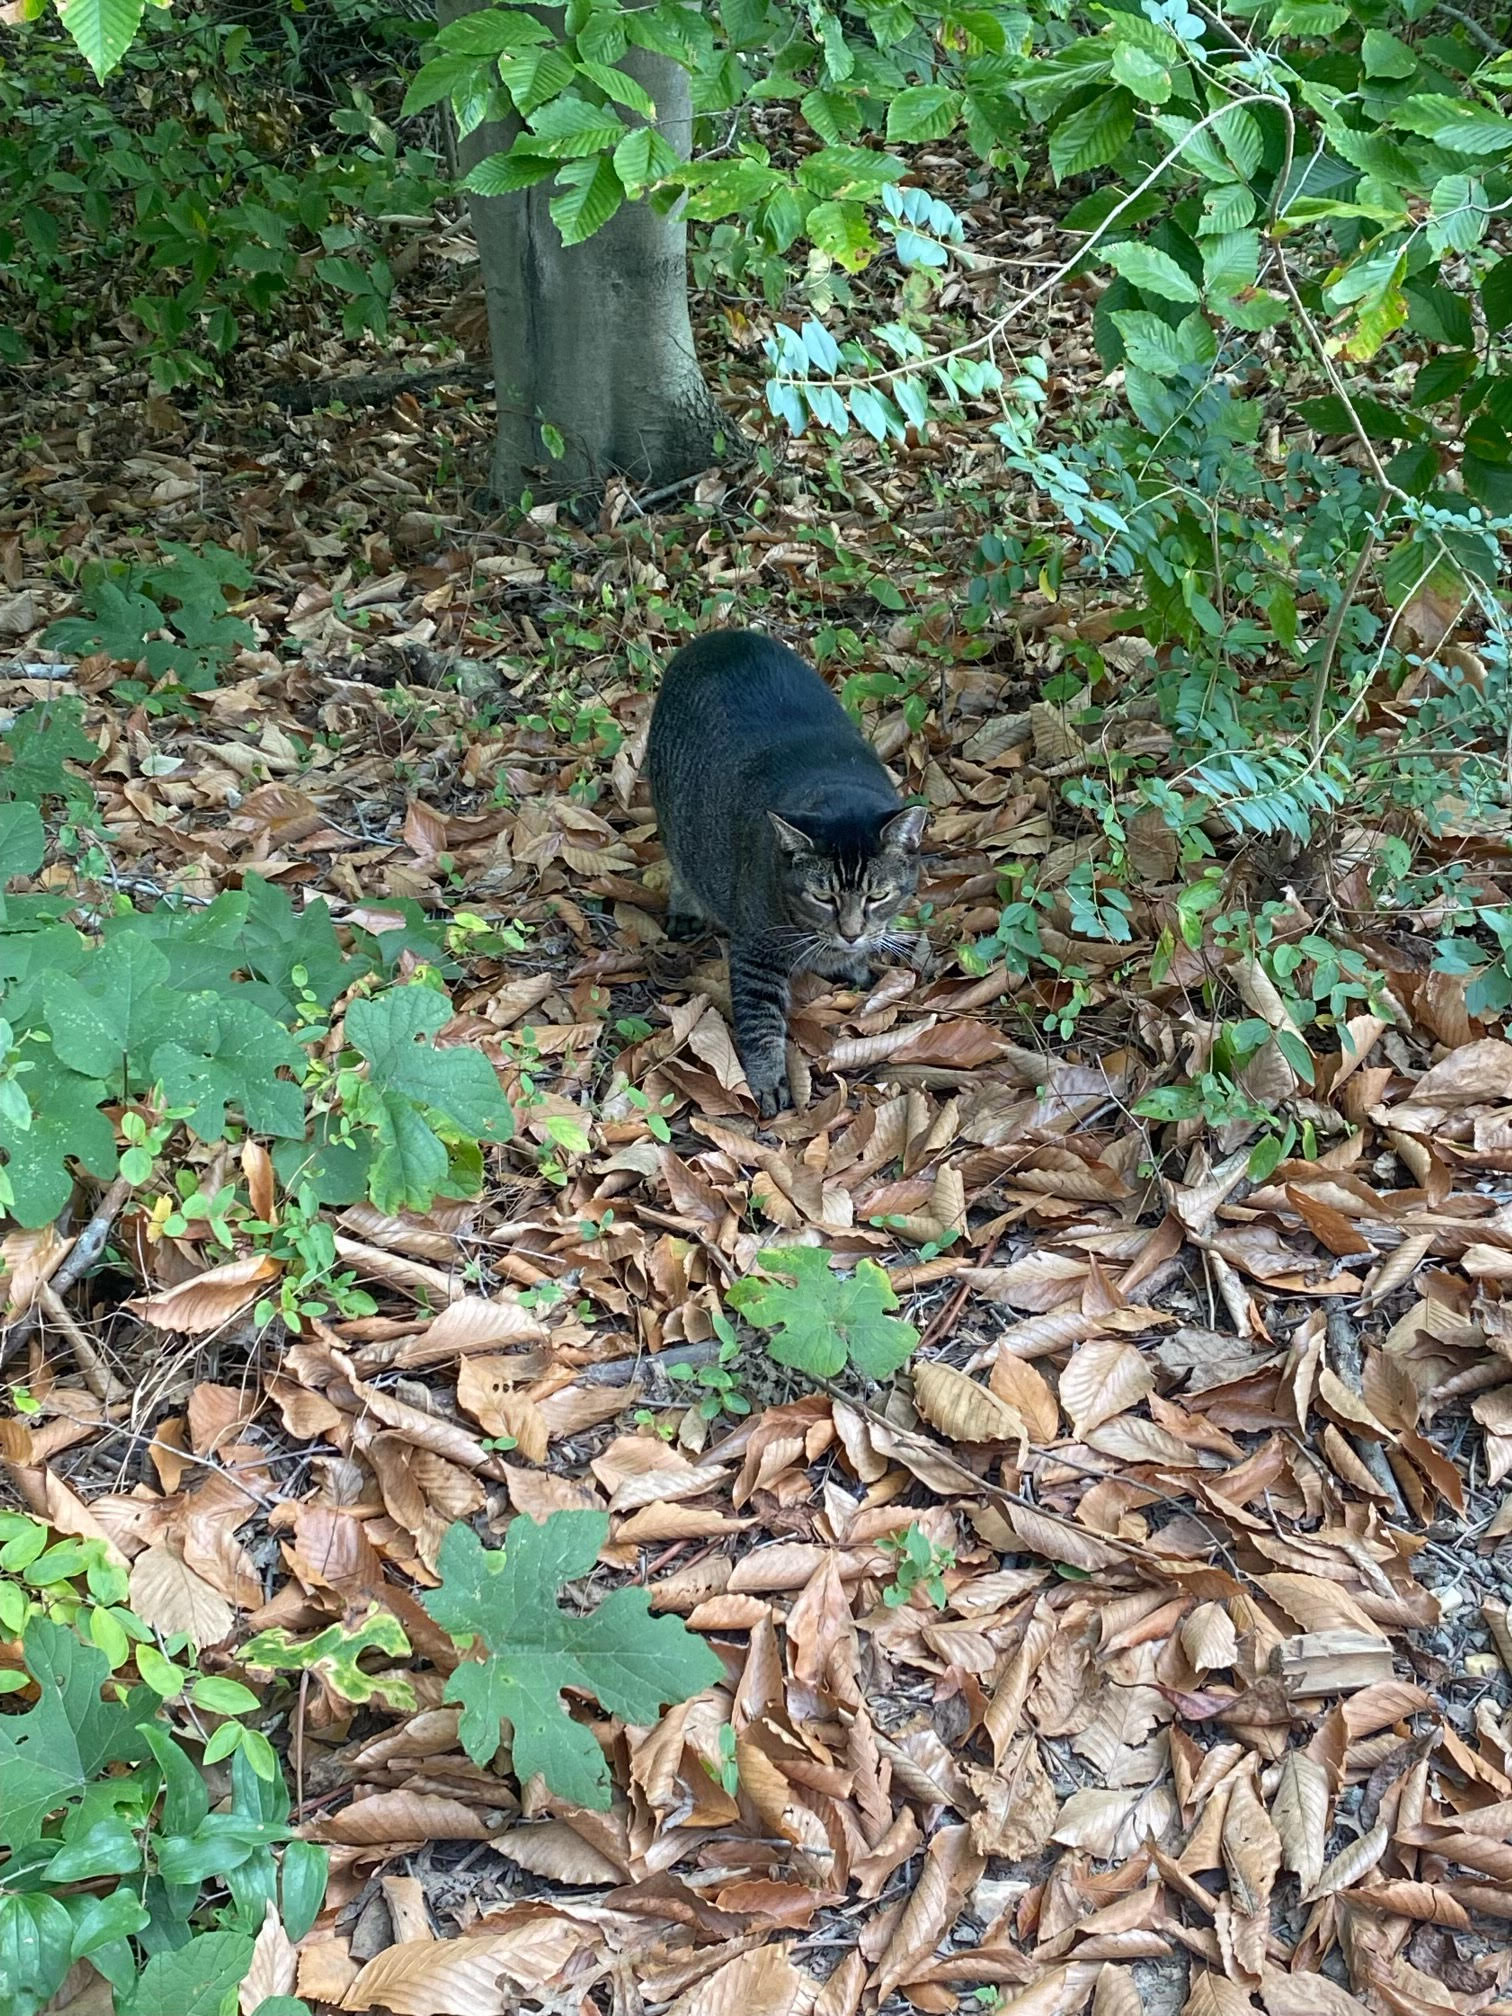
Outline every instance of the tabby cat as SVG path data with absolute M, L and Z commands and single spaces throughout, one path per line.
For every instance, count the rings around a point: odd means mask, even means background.
M 884 767 L 818 673 L 784 646 L 751 631 L 710 632 L 678 652 L 666 669 L 652 716 L 647 750 L 650 787 L 672 873 L 668 922 L 671 935 L 688 936 L 709 921 L 728 933 L 735 1043 L 751 1090 L 765 1118 L 792 1102 L 785 1063 L 790 978 L 805 970 L 860 986 L 870 977 L 872 957 L 889 945 L 888 925 L 915 890 L 925 811 L 902 805 Z

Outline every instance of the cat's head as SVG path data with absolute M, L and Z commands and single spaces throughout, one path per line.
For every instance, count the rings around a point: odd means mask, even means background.
M 768 815 L 775 835 L 780 889 L 788 919 L 795 928 L 814 934 L 829 949 L 863 952 L 885 935 L 891 919 L 906 907 L 917 886 L 919 849 L 927 816 L 924 807 L 908 807 L 873 824 L 849 827 L 838 835 L 821 830 L 813 834 L 772 812 Z

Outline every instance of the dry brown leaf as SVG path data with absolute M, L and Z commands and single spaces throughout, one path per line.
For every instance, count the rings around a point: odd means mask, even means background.
M 609 1497 L 610 1511 L 628 1511 L 663 1500 L 677 1500 L 700 1496 L 714 1488 L 727 1473 L 722 1467 L 695 1465 L 677 1449 L 652 1436 L 619 1436 L 589 1466 Z
M 1201 1969 L 1194 1972 L 1189 1993 L 1183 2008 L 1182 2016 L 1255 2016 L 1250 1994 L 1237 1983 L 1208 1969 Z
M 947 1929 L 953 1923 L 986 1866 L 985 1857 L 972 1844 L 969 1828 L 953 1826 L 939 1829 L 931 1839 L 915 1883 L 905 1903 L 871 1985 L 880 2002 L 927 1967 Z
M 239 1988 L 238 2006 L 242 2016 L 252 2016 L 262 2002 L 273 1997 L 292 1997 L 295 1993 L 297 1974 L 297 1956 L 273 1903 L 268 1901 L 264 1921 L 255 1941 L 248 1971 Z
M 913 1378 L 916 1405 L 923 1418 L 953 1442 L 973 1444 L 1028 1441 L 1025 1421 L 1009 1403 L 968 1376 L 938 1361 L 915 1365 Z
M 340 2007 L 348 2011 L 385 2010 L 398 2016 L 502 2016 L 517 2005 L 521 1989 L 539 1990 L 551 1981 L 592 1935 L 563 1917 L 543 1913 L 540 1920 L 494 1935 L 469 1936 L 451 1940 L 420 1939 L 393 1945 L 367 1963 L 347 1990 Z
M 1014 1309 L 1042 1313 L 1053 1311 L 1078 1296 L 1090 1270 L 1085 1261 L 1047 1251 L 1032 1254 L 1006 1267 L 964 1268 L 961 1276 L 983 1299 Z
M 1312 1890 L 1324 1867 L 1329 1808 L 1328 1776 L 1322 1765 L 1295 1748 L 1283 1760 L 1271 1814 L 1281 1844 L 1283 1865 L 1297 1875 L 1304 1894 Z
M 989 1376 L 990 1389 L 1014 1410 L 1024 1422 L 1031 1446 L 1042 1447 L 1054 1442 L 1059 1431 L 1059 1407 L 1055 1396 L 1045 1378 L 1023 1358 L 999 1348 L 993 1360 Z
M 1334 1860 L 1326 1865 L 1310 1891 L 1304 1894 L 1304 1901 L 1311 1902 L 1352 1886 L 1377 1865 L 1385 1851 L 1390 1834 L 1384 1823 L 1379 1824 L 1346 1846 Z
M 1134 1853 L 1147 1837 L 1161 1842 L 1176 1820 L 1174 1800 L 1163 1785 L 1144 1789 L 1089 1786 L 1072 1794 L 1063 1805 L 1051 1838 L 1067 1846 L 1082 1848 L 1100 1859 L 1122 1860 Z
M 1267 1966 L 1262 1975 L 1261 1996 L 1269 2016 L 1373 2016 L 1367 2006 L 1329 1977 L 1308 1970 L 1292 1973 Z
M 1154 1374 L 1142 1354 L 1129 1343 L 1115 1339 L 1092 1340 L 1077 1348 L 1059 1381 L 1060 1402 L 1078 1439 L 1085 1439 L 1088 1432 L 1137 1404 L 1154 1386 Z
M 233 1607 L 199 1574 L 164 1545 L 152 1544 L 139 1553 L 130 1570 L 130 1606 L 141 1620 L 166 1636 L 185 1632 L 200 1651 L 219 1645 L 230 1635 L 236 1621 Z
M 324 1817 L 312 1831 L 314 1838 L 333 1844 L 362 1847 L 383 1846 L 397 1842 L 423 1843 L 435 1840 L 484 1840 L 493 1832 L 476 1810 L 457 1800 L 429 1794 L 397 1791 L 375 1794 L 355 1800 L 335 1814 Z
M 1281 1608 L 1308 1634 L 1320 1634 L 1336 1629 L 1348 1629 L 1385 1642 L 1385 1635 L 1355 1599 L 1340 1585 L 1315 1576 L 1289 1572 L 1274 1572 L 1258 1576 L 1258 1582 Z
M 786 1945 L 774 1942 L 736 1957 L 679 1996 L 666 2011 L 664 2016 L 808 2016 L 817 1995 L 817 1984 L 791 1962 Z
M 4 1316 L 8 1323 L 31 1307 L 40 1286 L 51 1278 L 71 1249 L 74 1240 L 61 1236 L 55 1223 L 38 1229 L 12 1229 L 0 1242 L 0 1262 L 6 1270 Z
M 537 1317 L 513 1300 L 493 1300 L 467 1295 L 445 1308 L 421 1335 L 405 1340 L 393 1362 L 398 1368 L 409 1369 L 444 1363 L 457 1356 L 490 1351 L 503 1344 L 518 1345 L 546 1340 L 550 1333 Z
M 1201 1673 L 1232 1668 L 1238 1659 L 1238 1641 L 1229 1611 L 1220 1603 L 1210 1602 L 1199 1605 L 1183 1621 L 1180 1632 L 1182 1647 L 1196 1672 Z
M 128 1300 L 124 1306 L 153 1327 L 189 1335 L 204 1335 L 221 1328 L 255 1300 L 264 1287 L 281 1273 L 281 1264 L 269 1254 L 250 1254 L 208 1270 L 158 1294 Z
M 303 1942 L 298 1950 L 296 1992 L 311 2005 L 333 2003 L 340 2006 L 348 1989 L 360 1971 L 360 1964 L 351 1957 L 347 1939 L 335 1937 L 313 1937 Z
M 1221 1834 L 1223 1860 L 1235 1909 L 1249 1917 L 1267 1911 L 1274 1880 L 1281 1863 L 1282 1845 L 1278 1832 L 1260 1801 L 1251 1778 L 1244 1776 L 1235 1781 L 1225 1810 Z

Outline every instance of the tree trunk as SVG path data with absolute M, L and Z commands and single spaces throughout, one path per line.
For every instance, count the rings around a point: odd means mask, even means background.
M 653 488 L 678 481 L 713 464 L 722 419 L 701 376 L 693 344 L 687 297 L 686 234 L 680 208 L 662 216 L 644 202 L 625 203 L 607 225 L 580 245 L 565 247 L 549 213 L 553 184 L 548 180 L 507 196 L 469 198 L 486 298 L 499 417 L 490 488 L 501 502 L 515 502 L 527 486 L 539 495 L 598 491 L 614 472 Z M 659 108 L 658 129 L 681 157 L 690 151 L 692 119 L 687 74 L 667 58 L 634 48 L 619 66 L 643 85 Z M 485 124 L 461 142 L 461 169 L 511 146 L 517 123 Z M 566 454 L 554 460 L 543 445 L 542 422 L 559 431 Z M 472 10 L 468 0 L 442 2 L 441 20 Z

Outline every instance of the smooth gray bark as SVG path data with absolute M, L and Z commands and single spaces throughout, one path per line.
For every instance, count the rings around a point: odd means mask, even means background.
M 581 245 L 565 247 L 549 213 L 550 181 L 503 197 L 470 197 L 470 210 L 481 259 L 498 407 L 498 429 L 490 488 L 501 502 L 514 502 L 526 486 L 539 495 L 598 491 L 615 472 L 651 488 L 674 483 L 711 465 L 722 420 L 698 369 L 688 309 L 685 230 L 680 210 L 663 217 L 644 203 L 626 203 L 609 223 Z M 658 129 L 681 156 L 690 150 L 692 120 L 687 75 L 670 59 L 633 49 L 620 66 L 646 88 L 658 108 Z M 485 124 L 460 143 L 461 169 L 511 146 L 517 124 Z M 567 446 L 564 458 L 552 460 L 540 435 L 543 420 L 558 429 Z M 472 9 L 442 0 L 442 20 Z

